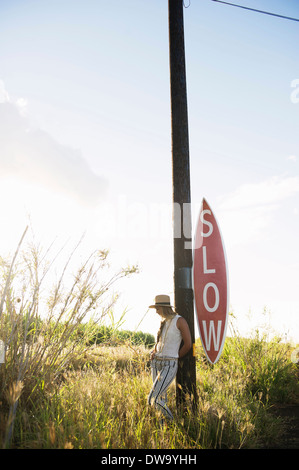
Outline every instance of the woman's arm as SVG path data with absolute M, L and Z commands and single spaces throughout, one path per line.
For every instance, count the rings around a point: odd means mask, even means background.
M 182 335 L 183 345 L 179 351 L 179 356 L 180 358 L 184 356 L 191 349 L 192 343 L 191 335 L 189 327 L 187 321 L 182 317 L 180 317 L 177 322 L 177 326 L 179 330 L 180 330 Z

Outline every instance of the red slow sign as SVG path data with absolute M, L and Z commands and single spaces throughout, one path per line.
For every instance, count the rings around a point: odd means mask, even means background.
M 221 354 L 224 344 L 226 331 L 228 312 L 228 277 L 226 259 L 223 242 L 217 222 L 211 209 L 205 199 L 203 199 L 196 230 L 193 257 L 193 282 L 194 298 L 199 330 L 202 343 L 205 353 L 209 361 L 213 364 L 217 362 Z

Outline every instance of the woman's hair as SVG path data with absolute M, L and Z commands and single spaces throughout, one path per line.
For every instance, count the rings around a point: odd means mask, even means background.
M 167 320 L 175 317 L 176 316 L 176 312 L 174 311 L 172 307 L 168 306 L 163 306 L 162 309 L 162 313 L 159 314 L 163 317 L 163 319 L 160 324 L 160 327 L 157 334 L 157 338 L 156 340 L 157 344 L 158 344 L 161 337 L 162 331 L 165 324 Z

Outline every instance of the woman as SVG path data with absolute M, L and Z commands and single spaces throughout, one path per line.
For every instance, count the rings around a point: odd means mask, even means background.
M 148 397 L 148 403 L 154 406 L 163 413 L 164 417 L 173 421 L 173 416 L 167 405 L 167 390 L 174 379 L 176 375 L 178 367 L 178 358 L 182 357 L 190 350 L 192 343 L 190 331 L 186 320 L 175 312 L 170 304 L 170 299 L 168 295 L 159 295 L 155 297 L 155 304 L 148 307 L 155 308 L 157 313 L 163 318 L 157 336 L 157 342 L 151 354 L 151 365 L 153 381 L 153 386 Z M 183 340 L 183 346 L 180 345 Z

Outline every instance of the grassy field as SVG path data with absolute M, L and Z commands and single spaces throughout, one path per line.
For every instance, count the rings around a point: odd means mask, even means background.
M 74 357 L 71 363 L 53 380 L 40 380 L 30 381 L 32 390 L 26 389 L 28 383 L 11 383 L 1 397 L 1 439 L 4 446 L 16 399 L 19 403 L 14 418 L 13 434 L 9 446 L 15 448 L 95 448 L 128 449 L 253 448 L 274 444 L 279 440 L 282 422 L 268 411 L 274 403 L 298 402 L 298 389 L 297 368 L 289 359 L 289 347 L 276 342 L 266 342 L 261 338 L 256 337 L 250 340 L 239 338 L 227 338 L 223 355 L 218 364 L 211 366 L 206 363 L 199 343 L 197 358 L 197 383 L 199 399 L 196 413 L 189 410 L 177 413 L 174 422 L 167 426 L 160 426 L 159 414 L 149 408 L 146 401 L 151 385 L 148 357 L 149 350 L 142 346 L 123 345 L 91 347 L 80 356 Z M 175 410 L 175 386 L 171 385 L 169 396 L 170 407 Z
M 299 403 L 298 368 L 291 360 L 291 346 L 283 343 L 277 338 L 271 340 L 257 332 L 249 339 L 242 338 L 237 334 L 227 339 L 220 361 L 212 367 L 206 360 L 198 340 L 196 357 L 198 401 L 195 413 L 188 404 L 184 411 L 176 409 L 174 383 L 169 390 L 169 406 L 175 413 L 175 422 L 161 427 L 159 414 L 147 405 L 147 396 L 152 385 L 149 364 L 149 348 L 137 341 L 151 342 L 147 334 L 137 336 L 119 333 L 119 324 L 114 322 L 105 343 L 101 323 L 109 314 L 113 321 L 112 312 L 115 296 L 106 297 L 115 281 L 136 271 L 135 267 L 123 269 L 109 278 L 107 272 L 107 252 L 99 252 L 90 257 L 66 283 L 65 267 L 53 288 L 45 292 L 41 285 L 49 266 L 38 250 L 33 248 L 22 255 L 17 265 L 1 261 L 0 336 L 6 346 L 5 363 L 0 365 L 0 448 L 73 449 L 202 449 L 225 448 L 255 448 L 274 445 L 280 438 L 282 428 L 280 419 L 270 412 L 275 403 Z

